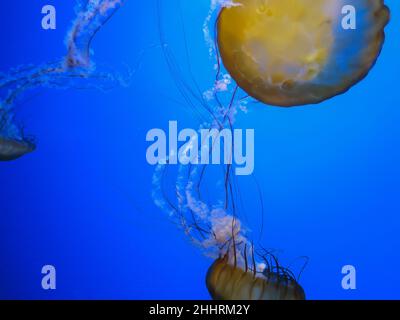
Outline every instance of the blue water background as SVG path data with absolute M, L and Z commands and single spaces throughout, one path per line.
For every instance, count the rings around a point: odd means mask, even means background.
M 17 118 L 38 141 L 37 151 L 17 161 L 0 164 L 0 298 L 47 299 L 85 298 L 116 299 L 209 299 L 204 281 L 206 270 L 212 261 L 202 255 L 153 203 L 151 197 L 151 179 L 154 168 L 146 163 L 146 132 L 153 128 L 167 129 L 169 120 L 178 120 L 180 127 L 197 128 L 199 123 L 189 108 L 175 102 L 182 99 L 172 81 L 160 49 L 155 47 L 147 52 L 130 87 L 115 89 L 107 93 L 97 91 L 40 89 L 28 92 L 17 106 Z M 308 256 L 311 260 L 300 281 L 310 299 L 400 299 L 400 252 L 400 113 L 399 76 L 400 2 L 388 0 L 392 15 L 384 49 L 378 63 L 366 79 L 345 94 L 315 106 L 286 109 L 257 105 L 250 107 L 248 114 L 240 114 L 236 122 L 237 128 L 254 128 L 256 135 L 256 153 L 255 174 L 260 183 L 266 207 L 262 240 L 265 246 L 278 249 L 283 262 L 288 263 L 300 256 Z M 51 0 L 57 9 L 57 31 L 43 31 L 40 24 L 42 1 L 13 0 L 2 3 L 0 12 L 1 72 L 26 63 L 39 64 L 62 56 L 65 52 L 63 40 L 74 14 L 72 1 Z M 154 0 L 132 1 L 127 3 L 96 37 L 93 45 L 95 61 L 123 70 L 125 65 L 135 65 L 140 50 L 158 43 L 156 6 Z M 202 24 L 208 10 L 209 0 L 182 1 L 193 73 L 204 90 L 212 85 L 213 69 L 202 34 Z M 178 17 L 175 1 L 169 1 L 162 13 L 167 24 L 168 39 L 185 71 L 182 36 Z M 242 178 L 246 213 L 253 222 L 260 218 L 260 207 L 252 178 Z M 341 288 L 341 267 L 348 263 L 357 267 L 357 290 L 347 292 Z M 41 269 L 47 263 L 57 268 L 57 290 L 45 292 L 41 287 Z M 256 223 L 253 231 L 258 236 Z

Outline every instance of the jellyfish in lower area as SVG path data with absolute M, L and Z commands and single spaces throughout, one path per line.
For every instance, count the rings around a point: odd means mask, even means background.
M 229 177 L 229 170 L 221 172 L 221 176 L 225 176 L 226 187 L 222 187 L 227 197 L 211 205 L 206 203 L 205 199 L 202 195 L 203 188 L 201 187 L 205 174 L 206 166 L 192 167 L 179 166 L 175 189 L 176 198 L 169 196 L 168 183 L 168 177 L 171 173 L 168 164 L 163 165 L 159 164 L 153 176 L 153 198 L 157 206 L 168 213 L 169 217 L 181 228 L 194 245 L 202 250 L 206 255 L 214 260 L 206 275 L 205 280 L 208 291 L 213 299 L 224 300 L 305 300 L 305 293 L 299 282 L 301 270 L 297 276 L 288 268 L 281 265 L 273 252 L 264 248 L 259 244 L 255 244 L 251 239 L 251 235 L 241 222 L 240 215 L 235 208 L 237 206 L 234 177 Z M 218 189 L 211 192 L 219 193 Z M 217 177 L 213 174 L 209 176 Z
M 251 101 L 273 106 L 294 106 L 317 103 L 344 92 L 366 76 L 376 61 L 384 42 L 384 29 L 389 19 L 389 11 L 382 0 L 325 1 L 303 0 L 212 0 L 210 10 L 202 28 L 211 58 L 215 58 L 215 78 L 211 89 L 205 90 L 197 82 L 190 61 L 187 32 L 179 0 L 174 12 L 180 16 L 183 42 L 182 50 L 187 58 L 177 61 L 166 33 L 162 2 L 158 0 L 160 41 L 164 57 L 176 86 L 186 105 L 200 121 L 200 128 L 221 129 L 234 127 L 236 113 L 247 110 Z M 301 300 L 307 297 L 299 281 L 303 268 L 296 277 L 291 268 L 283 267 L 272 250 L 266 250 L 262 244 L 254 241 L 254 237 L 244 225 L 240 210 L 240 193 L 237 178 L 233 173 L 233 165 L 220 165 L 220 179 L 212 166 L 191 162 L 187 165 L 180 165 L 176 174 L 166 158 L 160 163 L 153 176 L 153 198 L 156 205 L 168 214 L 193 242 L 215 261 L 206 275 L 206 285 L 213 299 L 236 299 L 265 300 L 284 299 Z M 214 188 L 211 192 L 214 196 L 213 202 L 203 196 L 206 191 L 210 192 L 210 185 Z M 250 192 L 257 194 L 263 208 L 263 202 L 258 183 L 256 189 Z M 206 186 L 204 182 L 209 171 L 212 184 Z M 193 149 L 189 142 L 185 150 Z M 171 188 L 170 175 L 175 183 Z
M 7 161 L 14 160 L 35 150 L 36 146 L 33 138 L 26 136 L 21 126 L 15 120 L 15 107 L 18 100 L 27 90 L 39 87 L 60 88 L 88 88 L 92 87 L 104 90 L 119 85 L 124 85 L 131 75 L 122 76 L 111 72 L 100 72 L 96 70 L 96 66 L 91 60 L 91 43 L 98 32 L 123 4 L 124 0 L 78 0 L 76 8 L 76 17 L 68 33 L 65 41 L 67 49 L 66 57 L 37 66 L 30 65 L 17 67 L 4 74 L 0 74 L 0 161 Z

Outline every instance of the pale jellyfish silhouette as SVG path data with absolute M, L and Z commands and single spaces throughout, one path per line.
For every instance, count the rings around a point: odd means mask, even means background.
M 210 10 L 203 27 L 206 42 L 210 54 L 215 60 L 216 77 L 212 88 L 204 91 L 196 80 L 191 67 L 185 27 L 179 1 L 177 11 L 182 21 L 182 50 L 186 52 L 187 76 L 183 70 L 183 63 L 177 61 L 167 39 L 161 1 L 158 1 L 160 39 L 164 56 L 174 81 L 186 104 L 201 121 L 201 128 L 220 129 L 227 127 L 233 129 L 236 113 L 247 110 L 249 100 L 277 106 L 291 106 L 317 103 L 344 92 L 367 75 L 380 53 L 384 39 L 384 28 L 389 19 L 389 11 L 382 0 L 325 1 L 305 0 L 212 0 Z M 172 192 L 168 192 L 169 179 L 173 172 L 166 158 L 156 169 L 153 178 L 153 197 L 155 204 L 165 212 L 206 255 L 215 259 L 206 276 L 206 284 L 212 298 L 217 299 L 271 300 L 278 299 L 302 300 L 307 296 L 298 281 L 304 266 L 296 277 L 290 269 L 282 266 L 271 250 L 267 250 L 259 243 L 254 243 L 240 216 L 238 201 L 239 192 L 236 179 L 232 172 L 233 165 L 221 166 L 222 183 L 213 183 L 212 194 L 222 194 L 221 198 L 209 204 L 204 196 L 204 189 L 210 192 L 210 186 L 205 187 L 203 183 L 210 166 L 193 163 L 179 166 Z M 350 5 L 356 10 L 357 28 L 344 28 L 343 20 L 346 5 Z M 214 170 L 211 174 L 212 180 L 218 178 Z M 185 149 L 190 150 L 190 144 Z
M 14 160 L 34 150 L 36 146 L 33 138 L 26 136 L 21 126 L 16 123 L 15 119 L 14 110 L 17 99 L 21 97 L 25 91 L 38 87 L 61 88 L 80 87 L 92 87 L 104 89 L 118 85 L 124 85 L 129 78 L 129 74 L 124 77 L 112 72 L 102 72 L 96 71 L 96 66 L 91 60 L 91 44 L 96 34 L 123 4 L 123 0 L 78 0 L 76 8 L 76 17 L 65 39 L 67 50 L 66 56 L 53 62 L 43 64 L 39 66 L 30 65 L 17 67 L 5 74 L 0 74 L 0 161 Z

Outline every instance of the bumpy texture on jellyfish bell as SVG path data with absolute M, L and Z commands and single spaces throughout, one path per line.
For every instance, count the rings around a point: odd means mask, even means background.
M 223 8 L 218 19 L 217 29 L 218 33 L 218 44 L 222 60 L 226 68 L 239 86 L 251 96 L 267 104 L 286 107 L 300 105 L 318 103 L 346 91 L 353 85 L 365 77 L 374 64 L 381 50 L 384 40 L 384 28 L 389 20 L 390 13 L 383 0 L 233 0 L 229 7 Z M 356 11 L 356 29 L 343 28 L 342 21 L 347 15 L 346 5 L 352 5 Z

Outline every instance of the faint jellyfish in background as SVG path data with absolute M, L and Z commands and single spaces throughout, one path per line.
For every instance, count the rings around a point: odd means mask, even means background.
M 247 229 L 243 225 L 240 218 L 240 207 L 238 200 L 240 193 L 237 179 L 233 174 L 233 165 L 221 165 L 218 169 L 202 164 L 180 165 L 176 174 L 173 167 L 168 165 L 169 159 L 165 159 L 165 165 L 161 164 L 156 168 L 153 178 L 153 197 L 156 204 L 179 226 L 195 245 L 216 261 L 210 269 L 207 278 L 207 286 L 213 298 L 224 299 L 233 299 L 239 295 L 244 299 L 255 299 L 261 297 L 257 292 L 260 288 L 255 284 L 253 292 L 243 292 L 244 288 L 252 286 L 252 283 L 243 283 L 233 291 L 221 291 L 221 288 L 236 280 L 229 272 L 241 270 L 242 274 L 249 274 L 244 278 L 266 286 L 262 297 L 304 299 L 303 291 L 297 283 L 298 279 L 287 269 L 279 265 L 278 261 L 272 252 L 254 244 Z M 191 108 L 201 124 L 200 128 L 216 129 L 221 130 L 226 127 L 233 128 L 236 112 L 246 109 L 246 97 L 241 94 L 229 75 L 221 72 L 220 65 L 216 63 L 217 78 L 211 89 L 203 91 L 193 75 L 189 58 L 187 68 L 188 74 L 184 73 L 182 64 L 178 63 L 171 48 L 166 40 L 161 3 L 159 2 L 160 39 L 164 56 L 173 79 L 186 105 Z M 215 276 L 219 271 L 222 264 L 227 271 L 219 279 L 225 279 L 227 283 L 215 281 Z M 207 191 L 215 196 L 211 202 L 205 195 Z M 290 293 L 283 294 L 288 287 L 294 288 Z M 266 283 L 275 284 L 269 288 Z M 277 286 L 277 292 L 270 291 Z M 171 178 L 174 183 L 171 191 Z M 214 44 L 209 50 L 214 51 Z M 203 150 L 204 145 L 198 147 Z M 216 187 L 211 190 L 210 185 Z M 187 149 L 191 149 L 188 144 Z
M 125 85 L 130 77 L 130 70 L 126 76 L 122 76 L 113 72 L 100 72 L 96 70 L 96 66 L 91 60 L 91 43 L 98 32 L 117 11 L 125 0 L 78 0 L 76 7 L 76 17 L 65 39 L 67 50 L 67 55 L 61 59 L 37 66 L 32 65 L 15 68 L 4 74 L 0 74 L 0 161 L 14 160 L 36 149 L 36 144 L 33 138 L 26 136 L 21 126 L 16 122 L 14 113 L 17 100 L 28 90 L 39 87 L 58 88 L 97 88 L 103 90 L 120 85 Z
M 231 264 L 227 258 L 218 258 L 209 269 L 206 278 L 206 284 L 212 298 L 218 300 L 305 300 L 306 296 L 304 291 L 290 271 L 282 268 L 274 271 L 270 270 L 266 270 L 260 274 L 257 274 L 254 268 L 248 267 L 239 267 Z
M 201 123 L 200 128 L 220 129 L 233 128 L 236 114 L 241 111 L 246 111 L 250 102 L 279 106 L 293 106 L 318 103 L 344 92 L 366 76 L 378 57 L 384 41 L 384 28 L 389 20 L 389 10 L 381 0 L 356 0 L 350 1 L 357 11 L 357 29 L 347 30 L 342 28 L 342 8 L 349 3 L 342 1 L 284 0 L 212 0 L 209 13 L 204 22 L 203 29 L 211 57 L 215 59 L 215 81 L 211 89 L 204 91 L 197 81 L 190 60 L 186 30 L 180 2 L 178 0 L 176 12 L 181 20 L 183 44 L 181 49 L 186 55 L 185 63 L 177 60 L 167 38 L 162 2 L 158 0 L 159 35 L 164 57 L 177 88 L 187 107 L 191 109 Z M 298 282 L 306 262 L 297 277 L 289 268 L 281 266 L 274 252 L 253 241 L 249 231 L 244 226 L 240 208 L 240 194 L 237 178 L 232 173 L 232 165 L 221 166 L 222 183 L 215 183 L 217 176 L 213 170 L 211 174 L 213 183 L 206 185 L 205 181 L 210 166 L 201 164 L 180 165 L 176 174 L 168 164 L 169 159 L 165 159 L 165 164 L 158 165 L 153 176 L 153 197 L 155 204 L 165 212 L 205 254 L 215 259 L 206 276 L 206 285 L 213 299 L 241 299 L 260 300 L 289 299 L 300 300 L 305 299 L 305 292 Z M 205 191 L 210 191 L 210 184 L 214 189 L 210 193 L 223 195 L 211 204 L 204 196 Z M 261 192 L 258 193 L 262 211 L 264 207 Z M 172 192 L 169 178 L 175 181 Z

